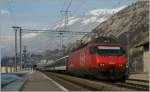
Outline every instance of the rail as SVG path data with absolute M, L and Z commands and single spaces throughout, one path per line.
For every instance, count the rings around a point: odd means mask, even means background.
M 110 91 L 140 91 L 138 90 L 143 91 L 148 91 L 149 89 L 149 85 L 148 83 L 150 82 L 141 82 L 141 79 L 139 83 L 139 80 L 138 82 L 134 80 L 134 82 L 130 80 L 130 83 L 129 80 L 126 80 L 126 82 L 107 82 L 99 80 L 93 80 L 85 78 L 82 78 L 74 76 L 63 74 L 54 73 L 48 72 L 43 72 L 47 75 L 49 74 L 65 80 L 69 81 L 82 86 L 93 89 L 94 90 Z

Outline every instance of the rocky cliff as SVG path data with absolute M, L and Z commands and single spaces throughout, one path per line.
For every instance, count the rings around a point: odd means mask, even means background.
M 83 37 L 82 38 L 81 40 L 83 43 L 89 41 L 87 40 L 94 39 L 95 37 L 102 36 L 107 36 L 114 37 L 120 42 L 126 46 L 127 40 L 129 41 L 129 47 L 133 47 L 138 44 L 146 42 L 150 41 L 149 40 L 149 2 L 147 1 L 139 1 L 129 6 L 118 12 L 111 17 L 107 20 L 102 23 L 100 23 L 97 27 L 92 30 L 92 32 L 87 35 Z

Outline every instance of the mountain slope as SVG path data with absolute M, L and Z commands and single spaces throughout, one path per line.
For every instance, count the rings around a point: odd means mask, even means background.
M 117 38 L 122 44 L 126 45 L 127 41 L 127 39 L 129 39 L 130 47 L 132 47 L 144 41 L 148 41 L 149 34 L 148 33 L 149 23 L 148 19 L 149 21 L 148 12 L 149 14 L 148 5 L 148 1 L 139 1 L 129 6 L 115 14 L 109 19 L 100 24 L 95 28 L 92 31 L 88 36 L 89 37 L 85 36 L 81 39 L 84 43 L 85 42 L 90 38 L 93 38 L 97 36 L 109 36 Z M 127 36 L 128 34 L 129 38 L 127 38 Z

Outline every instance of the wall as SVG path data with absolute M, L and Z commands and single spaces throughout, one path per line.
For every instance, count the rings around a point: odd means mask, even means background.
M 145 51 L 143 55 L 144 68 L 144 72 L 148 73 L 149 67 L 149 54 L 150 56 L 149 51 Z

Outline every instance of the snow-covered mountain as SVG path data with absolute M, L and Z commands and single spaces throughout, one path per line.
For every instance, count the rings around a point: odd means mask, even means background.
M 112 9 L 97 9 L 91 10 L 88 12 L 82 15 L 78 16 L 69 17 L 68 20 L 69 20 L 67 26 L 69 29 L 70 30 L 77 31 L 75 30 L 82 31 L 87 31 L 85 32 L 89 31 L 88 32 L 90 31 L 98 25 L 96 24 L 98 24 L 106 20 L 107 19 L 113 14 L 124 8 L 125 7 L 118 7 L 120 8 Z M 64 21 L 66 20 L 61 20 L 63 21 L 60 21 L 55 25 L 53 29 L 55 30 L 56 29 L 61 29 L 61 30 L 65 29 L 65 23 Z

